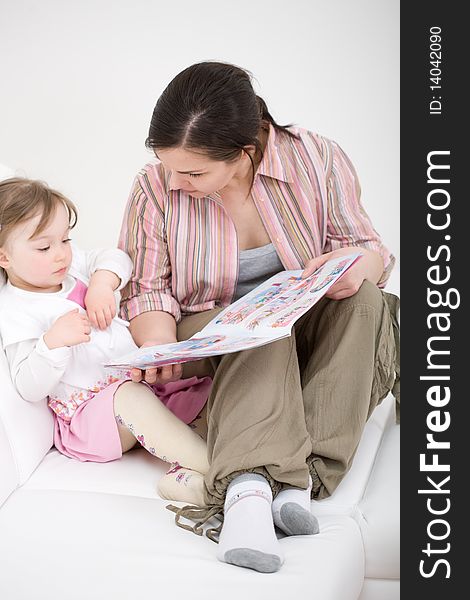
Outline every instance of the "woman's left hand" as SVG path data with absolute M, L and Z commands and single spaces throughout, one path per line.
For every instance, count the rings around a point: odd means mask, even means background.
M 94 328 L 104 330 L 110 325 L 116 313 L 116 302 L 114 294 L 114 290 L 118 287 L 120 279 L 114 273 L 107 271 L 96 271 L 92 276 L 89 283 L 88 290 L 85 296 L 85 305 L 89 321 Z
M 378 282 L 383 272 L 383 260 L 377 252 L 360 247 L 344 247 L 311 259 L 307 264 L 302 274 L 302 278 L 308 277 L 329 260 L 333 258 L 350 254 L 359 251 L 364 255 L 353 264 L 339 280 L 329 288 L 325 296 L 331 299 L 338 300 L 352 296 L 358 291 L 365 279 L 374 283 Z

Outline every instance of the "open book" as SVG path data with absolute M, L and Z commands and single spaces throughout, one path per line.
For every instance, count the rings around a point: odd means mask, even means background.
M 127 369 L 134 367 L 142 369 L 169 364 L 186 362 L 261 346 L 290 335 L 295 322 L 317 302 L 338 279 L 363 255 L 359 251 L 329 261 L 307 278 L 301 279 L 301 270 L 282 271 L 224 309 L 200 331 L 187 340 L 170 344 L 141 348 L 118 358 L 106 364 L 107 367 Z

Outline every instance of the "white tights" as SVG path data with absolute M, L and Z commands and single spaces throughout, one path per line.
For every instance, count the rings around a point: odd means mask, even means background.
M 202 506 L 204 502 L 204 485 L 203 476 L 209 468 L 206 442 L 192 429 L 173 414 L 145 384 L 128 381 L 122 384 L 114 394 L 114 411 L 119 431 L 123 453 L 135 446 L 137 441 L 151 454 L 171 464 L 169 472 L 159 480 L 158 491 L 163 498 L 175 501 L 181 501 Z

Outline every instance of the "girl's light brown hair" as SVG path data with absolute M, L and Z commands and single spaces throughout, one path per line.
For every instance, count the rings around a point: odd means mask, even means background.
M 55 212 L 57 205 L 62 203 L 68 212 L 70 227 L 74 227 L 77 221 L 77 210 L 74 204 L 61 193 L 51 188 L 45 183 L 41 181 L 17 177 L 0 181 L 0 247 L 4 246 L 10 233 L 20 224 L 40 214 L 41 218 L 32 237 L 36 236 L 46 228 Z

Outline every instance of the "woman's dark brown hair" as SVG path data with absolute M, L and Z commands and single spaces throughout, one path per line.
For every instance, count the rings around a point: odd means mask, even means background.
M 270 124 L 277 130 L 293 137 L 297 137 L 284 126 L 277 124 L 269 112 L 265 102 L 254 91 L 249 72 L 237 66 L 220 62 L 201 62 L 186 68 L 171 81 L 158 100 L 153 113 L 146 145 L 150 149 L 184 148 L 204 152 L 210 159 L 229 162 L 238 158 L 243 148 L 252 145 L 262 154 L 262 150 L 258 135 L 261 129 Z

